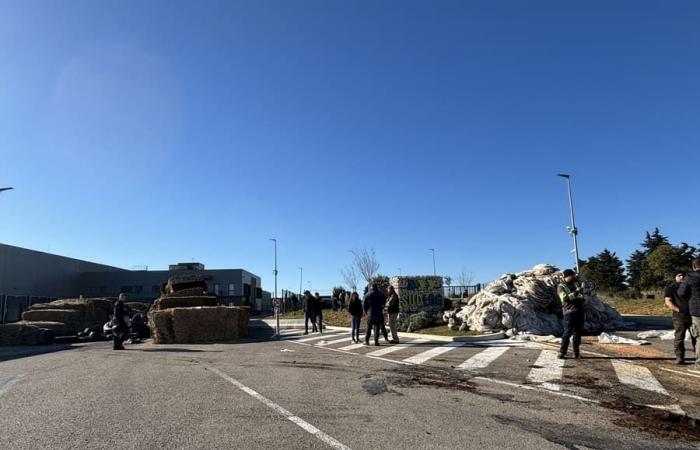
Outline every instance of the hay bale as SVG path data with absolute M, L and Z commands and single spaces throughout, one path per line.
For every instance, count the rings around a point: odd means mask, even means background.
M 27 324 L 26 322 L 18 322 L 8 324 L 0 325 L 0 346 L 27 345 L 43 345 L 52 343 L 55 336 L 51 330 Z
M 238 330 L 237 337 L 244 337 L 248 336 L 248 325 L 250 313 L 250 307 L 246 306 L 239 306 L 235 307 L 238 311 L 237 315 L 238 317 Z
M 56 336 L 64 336 L 71 335 L 66 324 L 61 322 L 43 321 L 20 321 L 16 324 L 26 325 L 39 328 L 51 330 Z
M 165 309 L 167 310 L 155 311 L 151 311 L 148 316 L 149 320 L 149 325 L 154 343 L 159 344 L 167 344 L 176 342 L 173 327 L 173 309 Z
M 225 308 L 226 331 L 225 335 L 225 339 L 236 339 L 240 336 L 239 323 L 239 316 L 240 312 L 239 308 L 232 307 Z
M 84 322 L 84 310 L 70 309 L 40 309 L 38 310 L 28 310 L 22 313 L 22 320 L 30 322 L 60 322 L 66 325 L 66 331 L 71 334 L 74 334 L 85 329 Z
M 226 339 L 227 311 L 227 307 L 219 307 L 173 308 L 173 327 L 175 334 L 175 341 L 178 343 L 185 343 L 206 342 L 222 340 Z
M 175 308 L 204 307 L 214 307 L 219 305 L 215 296 L 202 296 L 180 297 L 171 297 L 167 296 L 165 297 L 161 297 L 156 300 L 153 305 L 153 309 L 159 310 Z
M 146 303 L 136 302 L 129 302 L 125 303 L 125 305 L 128 309 L 136 313 L 146 314 L 148 311 L 151 305 Z
M 200 287 L 190 288 L 177 291 L 167 294 L 168 297 L 197 297 L 206 296 L 206 290 Z

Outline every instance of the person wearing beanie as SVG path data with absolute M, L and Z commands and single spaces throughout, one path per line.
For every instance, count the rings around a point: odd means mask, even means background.
M 584 325 L 584 307 L 585 297 L 583 293 L 583 289 L 577 279 L 576 273 L 570 269 L 563 270 L 563 279 L 557 287 L 557 293 L 562 303 L 563 321 L 563 330 L 562 339 L 558 359 L 565 359 L 570 341 L 573 335 L 573 352 L 576 359 L 580 359 L 580 346 Z

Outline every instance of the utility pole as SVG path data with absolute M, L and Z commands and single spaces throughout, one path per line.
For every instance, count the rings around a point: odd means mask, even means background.
M 573 239 L 574 247 L 576 273 L 580 273 L 579 260 L 579 253 L 577 240 L 578 230 L 575 224 L 574 212 L 572 194 L 570 176 L 569 174 L 560 173 L 556 175 L 566 179 L 567 183 L 568 196 L 569 202 L 569 206 L 571 225 L 567 227 L 567 230 Z
M 275 279 L 274 280 L 274 304 L 278 305 L 277 292 L 277 278 L 278 274 L 277 265 L 277 239 L 271 238 L 270 240 L 274 242 L 274 271 L 273 271 Z M 279 340 L 280 338 L 280 332 L 279 311 L 280 307 L 275 305 L 276 327 L 276 335 Z
M 298 267 L 298 268 L 300 271 L 300 276 L 299 299 L 301 302 L 302 297 L 302 293 L 303 275 L 303 267 Z
M 433 248 L 427 249 L 432 252 L 433 266 L 434 277 L 436 275 L 436 271 L 435 256 L 435 249 Z

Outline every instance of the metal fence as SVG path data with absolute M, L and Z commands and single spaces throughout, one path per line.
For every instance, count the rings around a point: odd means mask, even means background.
M 482 284 L 479 284 L 467 286 L 443 286 L 443 296 L 450 298 L 462 298 L 469 297 L 476 294 L 482 290 Z

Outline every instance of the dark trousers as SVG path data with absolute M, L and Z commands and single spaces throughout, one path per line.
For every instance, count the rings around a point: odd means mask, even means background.
M 674 312 L 672 319 L 674 330 L 674 352 L 677 358 L 684 359 L 685 355 L 685 347 L 684 343 L 687 330 L 691 337 L 691 341 L 694 352 L 696 348 L 696 338 L 690 330 L 692 324 L 692 320 L 690 316 L 683 316 Z
M 365 338 L 366 343 L 368 343 L 373 329 L 374 331 L 374 338 L 375 344 L 378 344 L 380 328 L 386 341 L 388 338 L 388 334 L 383 320 L 378 320 L 376 321 L 368 321 L 366 333 Z
M 360 327 L 361 317 L 356 316 L 352 316 L 352 339 L 360 340 Z
M 305 332 L 308 333 L 308 329 L 309 321 L 311 321 L 312 325 L 312 330 L 313 332 L 317 331 L 316 326 L 316 318 L 314 313 L 310 311 L 305 311 Z
M 315 317 L 318 321 L 318 331 L 321 333 L 323 333 L 323 315 L 322 310 L 320 310 L 316 312 Z
M 126 324 L 120 324 L 113 332 L 113 350 L 119 350 L 124 349 L 123 344 L 124 339 L 127 331 L 128 331 Z
M 584 311 L 577 311 L 576 312 L 572 312 L 563 315 L 563 327 L 564 329 L 560 348 L 560 352 L 563 356 L 567 353 L 569 342 L 573 334 L 573 351 L 575 355 L 578 355 L 584 326 Z

